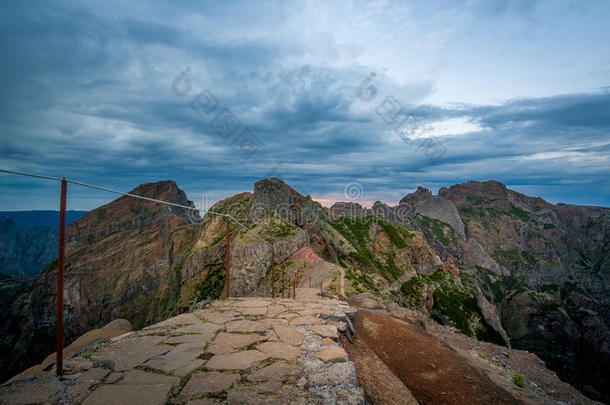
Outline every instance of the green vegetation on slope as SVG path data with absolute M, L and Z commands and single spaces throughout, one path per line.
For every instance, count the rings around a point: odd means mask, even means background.
M 424 234 L 427 234 L 426 230 L 429 230 L 435 237 L 435 238 L 445 246 L 456 246 L 459 238 L 457 234 L 453 228 L 449 225 L 439 220 L 418 214 L 416 214 L 415 219 L 424 229 Z
M 226 280 L 226 274 L 225 267 L 221 265 L 216 267 L 210 271 L 204 280 L 200 283 L 196 285 L 192 299 L 192 302 L 197 302 L 206 299 L 217 299 L 222 296 Z
M 293 236 L 298 232 L 299 228 L 294 224 L 285 218 L 270 211 L 270 214 L 260 220 L 251 230 L 263 238 L 268 240 L 281 239 L 287 238 Z M 249 244 L 258 243 L 261 241 L 251 232 L 242 231 L 237 238 L 237 243 L 244 244 Z
M 441 323 L 446 323 L 445 318 L 465 335 L 475 336 L 480 340 L 488 341 L 498 344 L 504 344 L 500 335 L 485 322 L 478 306 L 476 296 L 473 289 L 460 284 L 459 280 L 451 274 L 440 269 L 429 275 L 416 275 L 403 284 L 400 291 L 402 296 L 410 306 L 418 309 L 423 307 L 426 295 L 431 291 L 434 303 L 431 313 L 432 318 Z
M 395 262 L 395 249 L 402 249 L 407 247 L 410 241 L 415 235 L 408 231 L 390 224 L 378 217 L 372 216 L 362 218 L 354 218 L 340 217 L 330 222 L 330 225 L 352 244 L 357 252 L 349 254 L 353 260 L 371 269 L 375 269 L 387 280 L 392 281 L 397 279 L 403 274 L 405 270 L 398 267 Z M 372 224 L 377 224 L 389 238 L 391 246 L 389 251 L 383 252 L 376 257 L 373 252 L 373 242 L 371 239 L 370 232 Z M 358 281 L 358 277 L 354 275 L 353 280 L 364 285 L 363 281 Z M 347 266 L 342 263 L 343 267 Z

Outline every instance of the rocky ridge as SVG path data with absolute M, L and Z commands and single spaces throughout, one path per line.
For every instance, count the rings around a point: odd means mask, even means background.
M 396 208 L 377 203 L 369 210 L 352 203 L 325 209 L 277 179 L 257 181 L 253 193 L 242 193 L 215 204 L 212 210 L 233 215 L 272 244 L 275 252 L 275 287 L 280 286 L 280 263 L 284 262 L 288 276 L 297 276 L 301 287 L 321 287 L 326 293 L 353 296 L 364 292 L 412 309 L 476 339 L 534 351 L 563 378 L 596 398 L 604 398 L 605 376 L 608 367 L 607 298 L 609 209 L 549 204 L 540 199 L 523 196 L 496 182 L 471 182 L 441 190 L 437 197 L 423 187 L 403 198 Z M 67 343 L 88 330 L 117 317 L 128 318 L 137 329 L 176 314 L 200 300 L 220 298 L 225 284 L 224 259 L 226 249 L 225 220 L 216 216 L 194 217 L 185 212 L 119 199 L 109 205 L 90 212 L 81 222 L 69 228 L 70 244 L 67 281 L 68 295 Z M 230 222 L 231 296 L 271 296 L 271 247 Z M 37 363 L 52 350 L 53 299 L 51 281 L 43 279 L 36 284 L 32 293 L 20 296 L 13 308 L 14 342 L 22 342 Z M 171 181 L 144 185 L 133 192 L 187 204 L 186 196 Z M 30 335 L 47 346 L 37 348 Z M 114 275 L 96 272 L 122 270 Z

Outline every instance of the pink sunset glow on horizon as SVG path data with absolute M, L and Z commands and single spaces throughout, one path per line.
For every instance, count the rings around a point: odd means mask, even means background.
M 318 202 L 323 206 L 329 208 L 334 204 L 338 202 L 350 202 L 357 203 L 366 208 L 371 208 L 377 200 L 364 200 L 346 201 L 338 200 L 327 198 L 316 198 L 312 197 L 312 200 Z M 380 201 L 389 206 L 395 206 L 399 203 L 392 201 L 393 202 L 384 201 Z

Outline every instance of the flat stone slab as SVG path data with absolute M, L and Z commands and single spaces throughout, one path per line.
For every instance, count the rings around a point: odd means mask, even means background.
M 303 333 L 300 332 L 293 328 L 277 325 L 273 325 L 274 330 L 282 342 L 284 342 L 295 346 L 299 346 L 303 343 L 304 337 Z
M 163 355 L 151 359 L 144 363 L 144 366 L 168 373 L 172 372 L 177 375 L 183 376 L 200 367 L 204 364 L 204 360 L 197 358 L 202 353 L 201 349 L 195 348 L 191 348 L 191 350 L 173 350 Z
M 209 340 L 205 339 L 202 335 L 198 334 L 184 334 L 186 335 L 173 336 L 169 338 L 164 340 L 165 343 L 169 344 L 194 343 L 199 343 L 203 348 Z
M 241 349 L 246 348 L 252 344 L 266 339 L 265 337 L 257 334 L 230 333 L 220 332 L 212 344 L 207 348 L 207 352 L 215 354 L 225 354 L 234 352 Z
M 141 370 L 134 370 L 126 374 L 126 376 L 116 385 L 147 385 L 168 384 L 172 385 L 177 384 L 180 380 L 180 378 L 173 376 L 169 376 L 161 374 L 155 373 L 146 372 Z
M 343 362 L 347 361 L 347 354 L 344 349 L 338 346 L 331 346 L 329 347 L 317 352 L 315 356 L 326 363 L 334 363 Z
M 247 377 L 250 382 L 263 382 L 272 379 L 278 379 L 282 380 L 287 377 L 298 378 L 303 372 L 303 368 L 298 366 L 289 364 L 283 361 L 278 361 L 270 365 L 256 371 Z
M 108 384 L 114 384 L 124 376 L 124 373 L 120 372 L 113 372 L 106 378 L 105 383 Z
M 268 327 L 265 323 L 259 321 L 243 320 L 236 320 L 238 321 L 233 321 L 226 324 L 226 328 L 227 332 L 246 333 L 261 333 L 266 331 Z
M 244 307 L 265 307 L 269 306 L 272 302 L 271 299 L 267 300 L 257 299 L 246 299 L 244 300 L 236 300 L 234 304 L 235 308 Z
M 122 371 L 134 368 L 152 358 L 163 354 L 169 351 L 172 347 L 165 345 L 156 346 L 162 341 L 162 337 L 141 337 L 139 338 L 131 338 L 110 344 L 93 355 L 93 358 L 111 362 L 114 371 Z
M 177 377 L 145 372 L 140 370 L 135 370 L 125 375 L 127 376 L 116 384 L 104 385 L 100 386 L 94 391 L 83 401 L 82 405 L 100 405 L 111 404 L 124 405 L 145 404 L 162 405 L 166 403 L 168 393 L 173 386 L 181 380 Z
M 259 405 L 282 404 L 301 405 L 318 404 L 322 403 L 317 398 L 312 396 L 309 392 L 294 386 L 284 385 L 279 381 L 270 381 L 260 384 L 248 386 L 241 386 L 233 389 L 228 392 L 228 403 L 234 405 Z
M 223 324 L 230 321 L 234 320 L 241 315 L 237 312 L 232 310 L 228 311 L 223 311 L 207 309 L 198 310 L 193 313 L 198 316 L 203 317 L 206 321 L 218 324 Z
M 141 385 L 116 385 L 104 385 L 99 387 L 88 396 L 82 403 L 82 405 L 108 405 L 106 404 L 121 405 L 147 404 L 154 405 L 165 405 L 167 396 L 172 386 L 171 384 Z
M 310 325 L 321 324 L 325 323 L 325 321 L 319 317 L 315 317 L 311 315 L 304 315 L 306 316 L 302 316 L 292 319 L 290 323 L 290 324 L 295 326 L 304 325 Z
M 286 307 L 282 305 L 270 305 L 267 309 L 267 315 L 271 317 L 274 317 L 286 311 L 287 311 Z
M 288 321 L 284 319 L 270 318 L 267 318 L 260 320 L 265 324 L 272 327 L 276 325 L 281 325 L 288 324 Z
M 0 386 L 0 398 L 2 403 L 11 404 L 33 404 L 56 403 L 59 395 L 62 389 L 62 385 L 55 375 L 49 372 L 40 372 L 33 374 L 31 381 L 20 381 L 14 384 L 5 386 Z
M 209 342 L 217 333 L 219 331 L 223 329 L 222 325 L 218 325 L 213 323 L 204 323 L 201 325 L 193 325 L 188 329 L 194 330 L 194 333 L 200 334 L 202 338 Z M 176 330 L 179 332 L 183 332 L 185 328 Z
M 295 313 L 290 312 L 288 313 L 283 313 L 277 316 L 278 319 L 291 319 L 299 317 L 299 315 Z
M 184 388 L 180 393 L 178 397 L 178 401 L 185 401 L 196 398 L 209 394 L 216 395 L 225 391 L 232 385 L 240 379 L 239 374 L 214 372 L 213 372 L 204 372 L 192 376 Z
M 188 325 L 175 330 L 174 333 L 195 333 L 200 334 L 209 340 L 213 337 L 218 330 L 222 329 L 222 326 L 216 324 L 210 323 L 200 323 L 198 324 Z
M 190 313 L 184 313 L 186 314 L 181 314 L 174 317 L 158 323 L 149 326 L 143 329 L 144 330 L 172 327 L 184 325 L 195 324 L 202 324 L 201 320 L 197 318 L 194 314 Z
M 76 384 L 81 383 L 95 383 L 99 382 L 111 372 L 109 370 L 102 368 L 92 368 L 81 374 L 81 376 L 77 378 L 75 382 Z
M 333 325 L 313 325 L 308 329 L 311 331 L 323 337 L 338 338 L 338 334 L 337 327 Z
M 244 315 L 253 316 L 267 315 L 267 307 L 241 307 L 237 309 Z
M 302 353 L 300 349 L 290 344 L 282 342 L 266 342 L 258 345 L 257 349 L 266 354 L 270 357 L 275 358 L 287 360 L 294 360 L 299 357 Z
M 257 350 L 249 350 L 233 353 L 216 355 L 209 360 L 206 364 L 206 368 L 224 370 L 245 370 L 256 366 L 269 357 L 269 355 Z

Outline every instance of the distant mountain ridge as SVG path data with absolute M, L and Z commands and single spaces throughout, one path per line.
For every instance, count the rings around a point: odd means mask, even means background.
M 10 218 L 17 226 L 30 227 L 47 227 L 57 230 L 59 227 L 59 211 L 49 210 L 29 210 L 27 211 L 0 211 L 0 218 Z M 88 211 L 68 210 L 66 212 L 66 226 L 83 217 Z
M 57 248 L 59 221 L 59 211 L 0 211 L 0 273 L 13 276 L 29 276 L 39 274 L 42 269 L 57 258 Z M 66 211 L 66 226 L 79 219 L 84 215 L 87 211 L 72 211 Z

